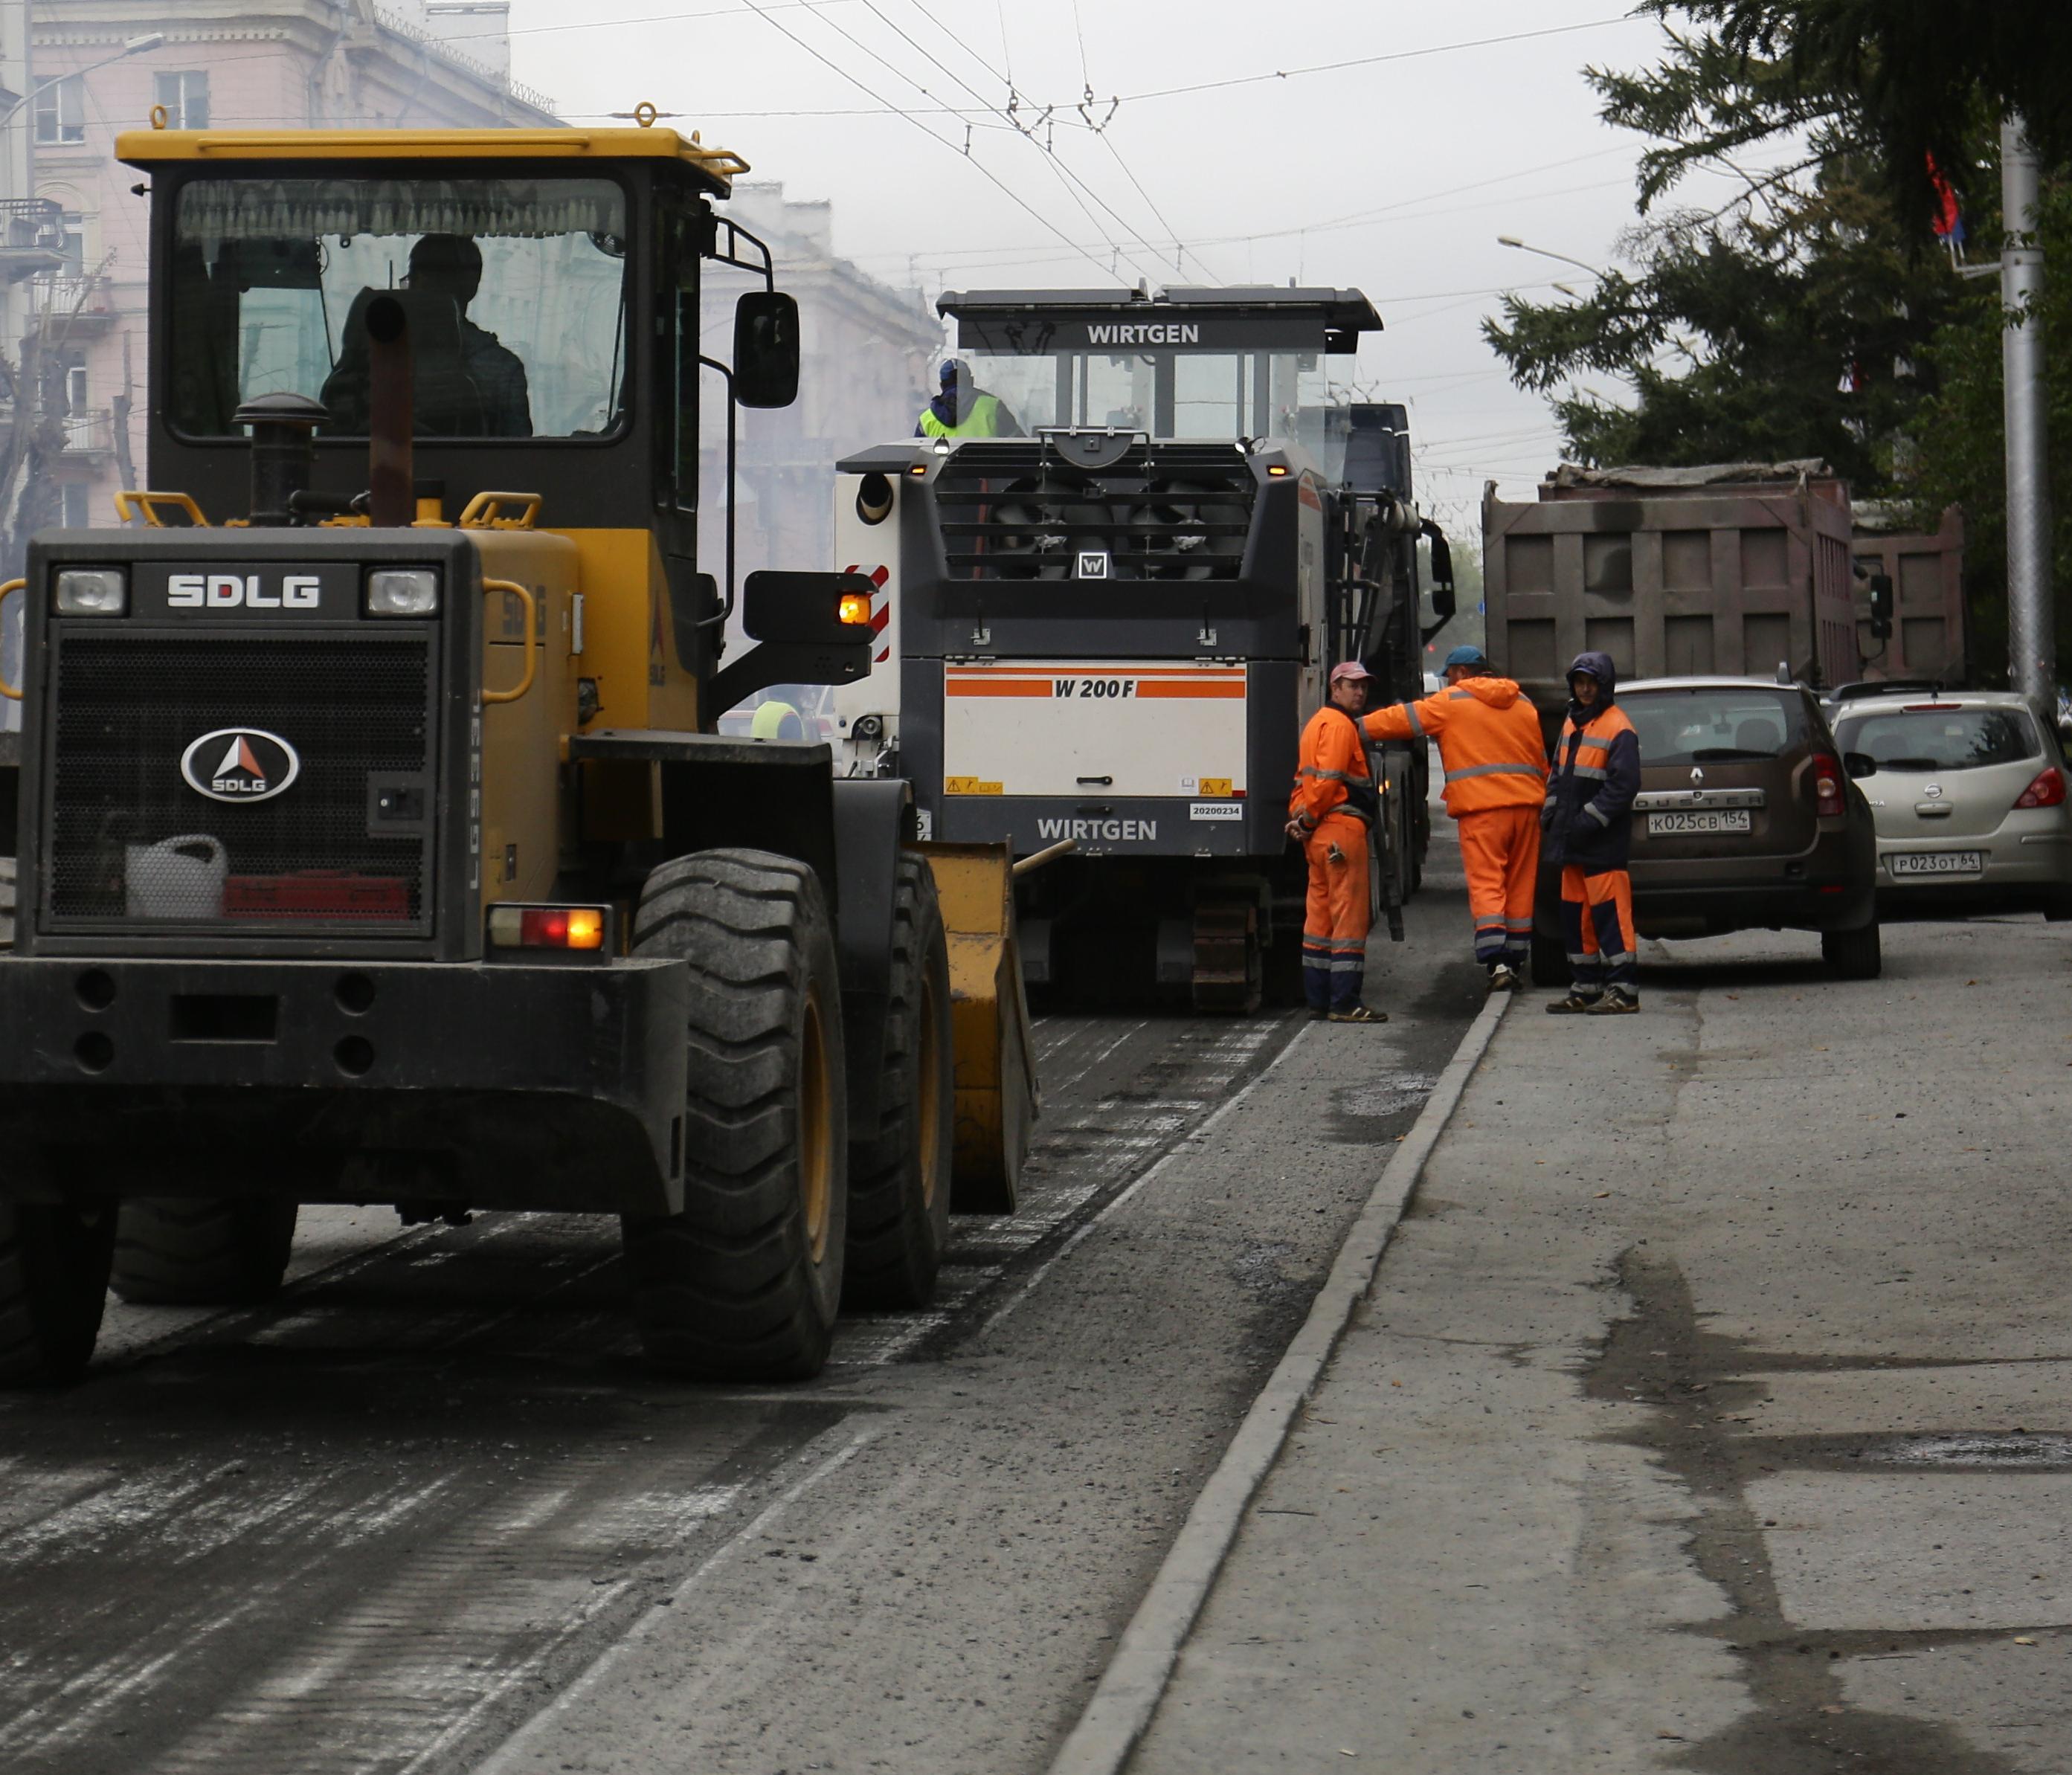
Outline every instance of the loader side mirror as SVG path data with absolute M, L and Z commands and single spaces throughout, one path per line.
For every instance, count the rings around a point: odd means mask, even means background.
M 782 292 L 754 290 L 742 294 L 736 305 L 733 360 L 733 386 L 739 404 L 749 408 L 772 409 L 787 407 L 796 400 L 800 370 L 800 332 L 799 310 L 795 298 Z
M 1893 581 L 1889 574 L 1877 571 L 1869 575 L 1870 632 L 1874 639 L 1888 639 L 1893 633 L 1894 611 Z
M 1456 610 L 1455 583 L 1449 541 L 1437 527 L 1428 520 L 1422 528 L 1430 549 L 1431 592 L 1434 618 L 1441 623 L 1453 618 Z

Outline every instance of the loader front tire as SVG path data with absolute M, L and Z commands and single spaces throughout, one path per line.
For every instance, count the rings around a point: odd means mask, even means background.
M 946 939 L 932 871 L 921 856 L 903 852 L 898 861 L 893 906 L 891 967 L 883 1047 L 878 1126 L 874 1131 L 853 1127 L 849 1158 L 850 1189 L 844 1305 L 861 1308 L 913 1309 L 931 1301 L 948 1238 L 954 1098 L 952 1025 Z
M 105 1302 L 116 1218 L 113 1203 L 87 1207 L 35 1204 L 0 1206 L 0 1386 L 22 1387 L 67 1383 L 76 1379 L 87 1366 L 97 1336 Z
M 138 1198 L 122 1202 L 116 1229 L 111 1285 L 120 1298 L 131 1304 L 196 1305 L 247 1305 L 267 1300 L 279 1290 L 289 1259 L 298 1212 L 296 1203 L 265 1197 Z
M 676 1215 L 624 1218 L 623 1241 L 635 1317 L 649 1361 L 672 1373 L 713 1381 L 759 1382 L 811 1379 L 826 1362 L 841 1298 L 848 1210 L 848 1128 L 839 980 L 832 930 L 817 877 L 804 864 L 772 853 L 733 848 L 697 853 L 664 865 L 648 877 L 635 918 L 633 953 L 684 960 L 689 967 L 689 1073 L 682 1144 L 684 1207 Z

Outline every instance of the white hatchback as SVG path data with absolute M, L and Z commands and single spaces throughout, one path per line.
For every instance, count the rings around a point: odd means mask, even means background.
M 1834 711 L 1833 729 L 1843 753 L 1868 757 L 1877 769 L 1858 783 L 1873 807 L 1877 836 L 1881 915 L 1960 916 L 1970 912 L 2031 909 L 2055 918 L 2072 918 L 2072 814 L 2066 757 L 2052 725 L 2038 721 L 2026 699 L 2012 692 L 1895 689 L 1850 695 Z

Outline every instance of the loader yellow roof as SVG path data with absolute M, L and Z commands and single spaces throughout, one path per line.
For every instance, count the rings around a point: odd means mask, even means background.
M 749 171 L 746 161 L 728 150 L 709 148 L 666 127 L 605 129 L 297 130 L 254 131 L 150 129 L 124 132 L 116 140 L 117 158 L 141 169 L 173 162 L 222 164 L 342 160 L 421 161 L 517 159 L 588 162 L 676 159 L 696 169 L 720 196 L 730 194 L 732 179 Z

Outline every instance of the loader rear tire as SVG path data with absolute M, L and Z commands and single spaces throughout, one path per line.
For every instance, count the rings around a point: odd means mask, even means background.
M 841 1293 L 848 1200 L 848 1137 L 840 990 L 833 935 L 818 880 L 805 865 L 772 853 L 733 848 L 697 853 L 664 865 L 648 877 L 635 919 L 633 953 L 689 964 L 689 1075 L 682 1141 L 684 1209 L 674 1216 L 625 1218 L 622 1230 L 635 1318 L 649 1361 L 669 1372 L 714 1381 L 755 1382 L 811 1379 L 826 1362 Z
M 111 1286 L 125 1302 L 143 1305 L 211 1305 L 253 1304 L 269 1298 L 279 1290 L 289 1259 L 298 1216 L 297 1204 L 266 1197 L 137 1198 L 121 1203 L 115 1236 Z
M 933 873 L 922 857 L 903 852 L 898 861 L 892 917 L 892 960 L 884 1039 L 878 1127 L 872 1132 L 853 1127 L 849 1161 L 850 1182 L 844 1305 L 861 1308 L 913 1309 L 931 1301 L 948 1238 L 953 1137 L 954 1074 L 947 947 Z
M 22 1387 L 68 1383 L 79 1378 L 90 1358 L 104 1311 L 116 1220 L 113 1203 L 87 1208 L 44 1205 L 0 1205 L 0 1386 Z

